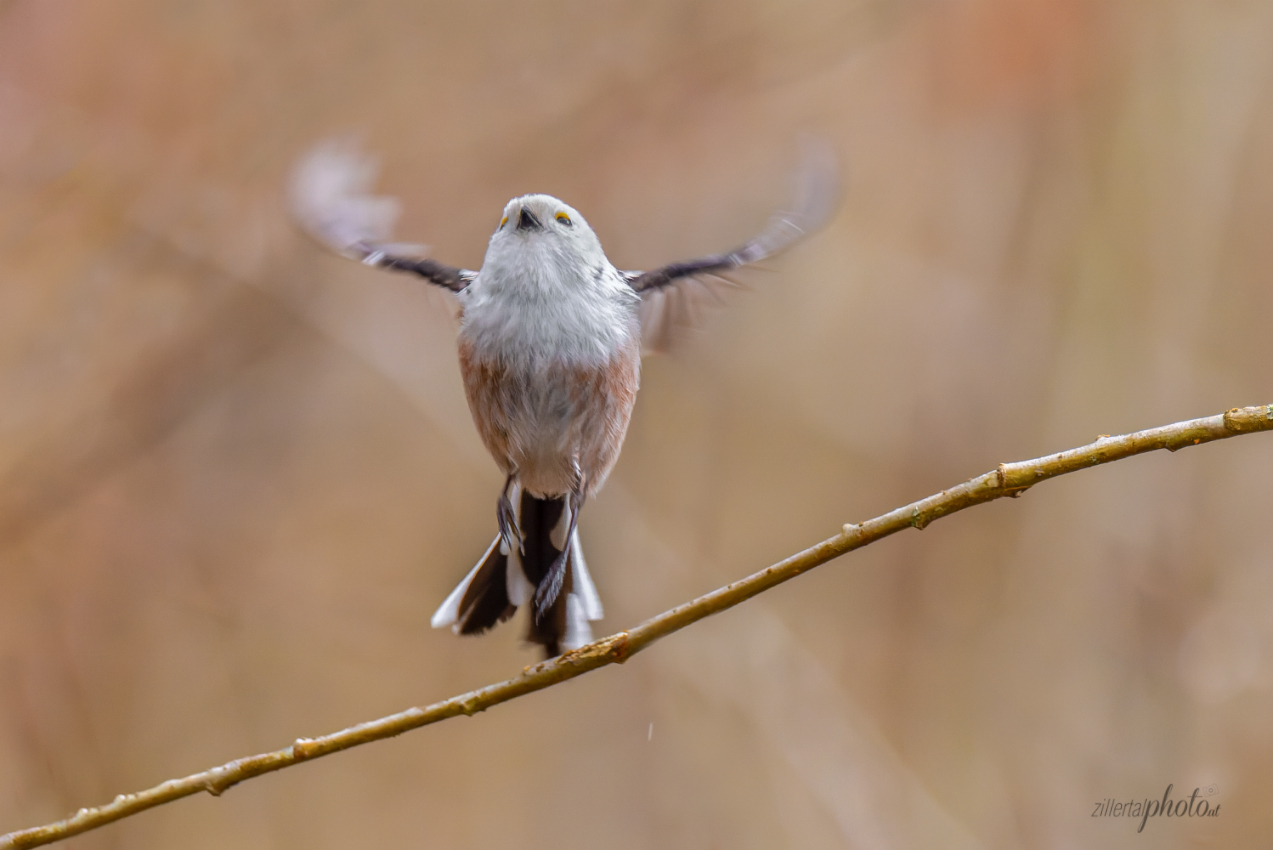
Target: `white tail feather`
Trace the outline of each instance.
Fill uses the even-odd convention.
[[[515,606],[520,607],[529,601],[534,594],[535,588],[524,573],[519,551],[514,550],[507,553],[506,591],[510,602]]]
[[[444,601],[431,618],[431,627],[440,628],[447,626],[458,627],[459,606],[466,591],[481,566],[486,560],[499,542],[498,536],[472,569]]]
[[[564,651],[576,649],[587,644],[592,641],[592,632],[587,618],[584,613],[584,607],[578,595],[570,592],[566,601],[566,631],[560,642],[560,648]]]
[[[574,649],[591,642],[593,638],[589,622],[603,619],[604,612],[599,595],[587,567],[577,532],[571,540],[569,567],[572,571],[573,587],[566,601],[567,609],[566,632],[561,641],[562,650]],[[451,626],[453,631],[459,630],[459,608],[464,596],[477,573],[498,545],[502,554],[507,555],[506,588],[509,600],[516,608],[525,605],[533,598],[536,589],[525,575],[519,554],[516,550],[510,551],[498,534],[477,563],[448,596],[431,618],[432,628]]]
[[[577,532],[571,542],[571,562],[573,571],[573,582],[574,594],[578,595],[584,616],[590,621],[601,620],[604,616],[604,610],[598,593],[587,569]]]

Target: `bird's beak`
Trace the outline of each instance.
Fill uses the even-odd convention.
[[[542,228],[542,224],[536,216],[523,206],[520,211],[516,226],[518,230],[537,230]]]

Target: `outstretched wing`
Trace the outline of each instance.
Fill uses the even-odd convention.
[[[724,291],[737,287],[728,274],[777,254],[823,226],[835,211],[840,195],[840,183],[835,155],[826,144],[806,141],[801,164],[796,173],[796,189],[790,210],[777,212],[761,233],[729,252],[671,264],[646,272],[622,272],[630,285],[642,298],[640,313],[642,348],[648,352],[666,350],[677,328],[695,324],[704,306],[721,302]]]
[[[292,214],[306,232],[331,250],[367,265],[415,273],[435,284],[458,294],[477,276],[475,272],[457,268],[423,257],[424,246],[399,245],[387,242],[400,212],[399,201],[390,197],[369,194],[378,169],[377,162],[363,155],[350,140],[328,140],[318,145],[299,161],[290,178],[289,197]]]

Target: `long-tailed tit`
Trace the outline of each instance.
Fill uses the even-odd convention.
[[[497,508],[498,534],[483,556],[432,616],[433,627],[451,626],[457,634],[478,634],[509,618],[521,604],[531,604],[528,640],[542,645],[549,657],[592,641],[590,622],[603,617],[602,605],[585,563],[576,530],[585,499],[602,486],[618,458],[639,384],[641,353],[666,347],[672,331],[729,282],[723,275],[776,254],[827,221],[838,195],[834,158],[821,146],[807,151],[792,211],[776,214],[761,233],[732,251],[642,272],[617,270],[607,258],[594,231],[576,210],[548,194],[523,195],[507,203],[478,272],[454,268],[386,243],[398,209],[395,200],[367,195],[376,167],[346,143],[329,142],[315,148],[296,168],[290,185],[293,213],[309,233],[341,254],[371,266],[414,273],[455,294],[460,304],[459,360],[469,407],[482,441],[506,477]]]

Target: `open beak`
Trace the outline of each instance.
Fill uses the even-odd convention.
[[[516,226],[518,230],[537,230],[542,228],[542,224],[536,216],[524,207],[520,210]]]

